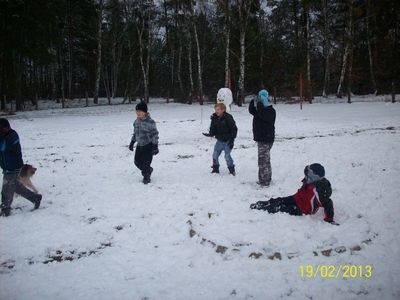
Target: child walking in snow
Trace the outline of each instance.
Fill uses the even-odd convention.
[[[268,201],[258,201],[250,206],[251,209],[255,209],[268,211],[270,213],[284,212],[296,216],[315,214],[321,206],[322,208],[323,206],[325,215],[324,221],[328,222],[334,225],[340,225],[334,221],[334,212],[333,203],[330,197],[332,193],[331,183],[325,178],[325,171],[323,166],[317,163],[315,163],[308,166],[306,166],[304,171],[305,175],[302,186],[294,195],[282,198],[273,198]]]
[[[146,103],[142,102],[136,105],[136,112],[137,118],[134,123],[134,132],[129,146],[129,150],[133,152],[134,145],[137,141],[137,145],[135,155],[135,164],[142,174],[143,178],[143,183],[146,184],[150,183],[153,170],[151,166],[153,155],[157,155],[159,153],[158,146],[158,132],[155,121],[150,117]]]
[[[215,105],[215,113],[211,117],[211,123],[209,133],[203,133],[203,135],[210,137],[216,137],[217,141],[214,148],[213,156],[213,160],[212,173],[219,173],[219,157],[224,150],[225,155],[225,159],[230,173],[235,177],[235,167],[234,162],[231,156],[231,152],[234,145],[234,141],[237,135],[237,127],[233,118],[230,114],[226,112],[226,107],[224,103],[219,103]]]
[[[33,203],[35,209],[39,209],[42,199],[42,195],[35,193],[24,186],[19,180],[19,176],[24,164],[23,161],[20,140],[16,131],[12,129],[8,120],[1,117],[0,122],[0,165],[3,170],[3,182],[1,195],[2,200],[1,207],[1,215],[6,217],[10,215],[11,211],[11,205],[13,201],[14,194],[16,193]]]

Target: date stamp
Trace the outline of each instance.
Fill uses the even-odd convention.
[[[309,265],[300,265],[299,269],[301,278],[304,279],[312,279],[317,277],[324,278],[371,278],[373,274],[373,269],[371,265],[354,265],[348,264],[350,265],[315,265],[317,266]]]

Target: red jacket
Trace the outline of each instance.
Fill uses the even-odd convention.
[[[324,208],[325,217],[324,221],[333,221],[334,213],[332,200],[329,198],[332,192],[331,187],[329,181],[324,178],[316,183],[310,184],[304,183],[302,187],[298,190],[294,197],[296,204],[300,209],[302,213],[307,215],[316,213],[320,207]]]

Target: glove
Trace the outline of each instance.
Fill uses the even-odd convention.
[[[130,151],[133,151],[134,146],[134,142],[132,141],[131,141],[128,148],[129,148]]]
[[[228,144],[231,150],[233,149],[234,145],[234,140],[230,140],[229,139]]]
[[[325,221],[333,225],[339,226],[340,224],[332,220],[330,221]]]
[[[159,152],[158,145],[157,144],[153,144],[153,146],[152,151],[153,155],[157,155]]]
[[[209,133],[201,133],[205,136],[207,137],[211,137],[213,136]]]

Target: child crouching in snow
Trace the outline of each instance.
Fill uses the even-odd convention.
[[[304,173],[306,177],[302,180],[303,184],[296,194],[282,198],[273,198],[268,201],[258,201],[250,206],[251,209],[265,210],[271,213],[283,212],[297,216],[315,214],[321,206],[324,208],[325,216],[324,221],[328,222],[334,225],[340,225],[334,221],[334,212],[333,203],[330,197],[332,193],[331,183],[325,178],[325,171],[323,166],[317,163],[315,163],[305,167]]]
[[[129,150],[133,152],[134,145],[136,141],[137,143],[134,162],[138,169],[140,169],[143,176],[143,183],[146,184],[150,183],[153,170],[151,166],[153,155],[157,155],[159,153],[158,146],[158,132],[155,121],[150,117],[146,103],[142,102],[136,105],[136,112],[137,118],[134,123],[134,132],[129,146]]]
[[[235,175],[235,167],[234,162],[231,156],[231,152],[233,148],[235,139],[237,135],[237,127],[233,118],[230,114],[226,112],[226,108],[225,104],[221,103],[217,103],[215,106],[215,113],[211,117],[211,123],[209,133],[203,133],[203,135],[210,137],[216,137],[217,141],[214,148],[213,156],[213,160],[212,173],[219,173],[219,157],[223,150],[225,154],[225,158],[230,174]]]

